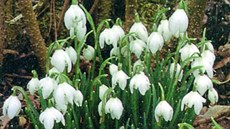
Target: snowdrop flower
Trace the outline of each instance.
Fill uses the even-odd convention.
[[[33,77],[28,83],[27,85],[27,89],[29,89],[30,94],[34,95],[34,94],[39,88],[39,81],[37,77]]]
[[[104,95],[109,88],[105,85],[104,84],[100,86],[99,89],[99,97],[102,101]]]
[[[112,76],[115,72],[119,71],[118,70],[118,66],[114,64],[110,64],[109,67],[109,71]]]
[[[184,10],[182,9],[177,9],[172,15],[169,19],[169,29],[172,34],[176,37],[179,37],[179,34],[182,33],[186,32],[186,31],[188,27],[188,17]]]
[[[181,111],[185,110],[184,109],[184,107],[185,105],[189,107],[190,109],[194,104],[194,109],[196,114],[199,115],[201,110],[203,106],[203,103],[207,102],[206,101],[200,94],[194,91],[192,91],[190,92],[183,97],[181,107]]]
[[[52,57],[51,58],[51,63],[59,72],[63,72],[66,66],[67,66],[67,71],[70,72],[72,67],[72,65],[71,60],[69,56],[64,50],[60,49],[59,50],[55,50],[55,51]]]
[[[121,48],[121,54],[124,56],[122,57],[127,57],[129,52],[129,50],[128,45],[126,45]]]
[[[112,78],[112,87],[114,88],[118,82],[120,88],[123,90],[124,90],[127,84],[127,79],[129,79],[129,78],[126,73],[125,74],[122,70],[118,70],[120,71],[115,71],[117,72],[113,73]]]
[[[113,47],[110,51],[110,56],[111,58],[114,54],[114,56],[118,56],[119,52],[119,47]]]
[[[58,122],[57,123],[61,122],[64,126],[65,124],[65,120],[63,116],[60,111],[59,111],[53,107],[48,107],[50,108],[46,108],[45,111],[40,114],[39,118],[40,122],[44,125],[45,129],[53,129],[54,125],[54,121]]]
[[[74,95],[74,102],[78,107],[82,106],[83,99],[84,99],[83,95],[80,90],[76,90],[75,94]]]
[[[65,114],[66,112],[68,103],[70,103],[72,106],[73,104],[74,99],[77,99],[73,96],[78,93],[75,92],[77,92],[72,86],[65,82],[60,84],[59,84],[55,90],[54,91],[53,96],[56,104],[56,108],[61,111]]]
[[[137,58],[139,58],[142,52],[146,47],[146,46],[145,42],[139,39],[135,39],[137,40],[132,40],[130,43],[130,51],[135,54]]]
[[[86,33],[86,18],[85,14],[81,8],[77,5],[71,5],[69,9],[66,12],[64,18],[64,22],[67,29],[70,30],[70,36],[73,36],[75,31],[77,32],[77,38],[80,40],[82,40]]]
[[[123,110],[123,106],[121,101],[119,100],[121,99],[115,98],[110,98],[106,103],[105,108],[105,112],[106,114],[109,113],[111,114],[112,119],[116,119],[115,118],[119,120],[122,114]]]
[[[205,49],[206,47],[208,51],[209,49],[213,54],[214,52],[214,48],[211,42],[212,41],[207,41],[205,44]]]
[[[174,74],[176,78],[177,76],[178,78],[178,79],[180,82],[183,76],[183,69],[182,71],[181,68],[180,64],[177,63],[176,70],[174,70],[175,66],[175,63],[171,63],[170,66],[170,77],[173,78]],[[181,72],[179,71],[181,70]],[[176,72],[177,73],[175,73],[175,72]],[[179,76],[180,77],[178,77],[178,76]]]
[[[73,64],[75,64],[77,59],[77,53],[73,47],[71,46],[67,47],[66,46],[65,52],[67,53],[71,60]]]
[[[169,30],[169,21],[167,20],[161,20],[160,25],[158,27],[157,31],[163,36],[164,40],[165,41],[169,41],[172,36],[172,34]]]
[[[194,85],[199,93],[202,95],[200,96],[203,96],[205,92],[209,89],[212,89],[213,87],[213,85],[211,79],[206,75],[205,74],[201,75],[197,74],[199,75],[195,76]]]
[[[147,42],[147,48],[154,54],[163,47],[164,43],[164,40],[162,36],[159,32],[152,32],[150,36],[148,37]]]
[[[19,97],[11,95],[10,97],[6,99],[3,105],[3,115],[6,116],[7,116],[11,119],[12,119],[19,114],[19,113],[21,109],[21,103],[18,98]]]
[[[114,32],[118,39],[118,40],[123,38],[125,36],[125,32],[124,31],[121,27],[121,26],[114,24],[112,28],[111,28],[113,32]]]
[[[162,101],[156,106],[155,113],[155,118],[158,123],[160,118],[159,117],[163,116],[164,120],[167,121],[171,121],[173,116],[173,108],[167,103],[168,102],[164,100]]]
[[[57,82],[53,79],[49,77],[46,77],[42,79],[39,81],[39,88],[43,89],[42,90],[42,95],[44,99],[47,99],[57,86]]]
[[[203,73],[207,72],[207,74],[211,79],[213,76],[213,67],[207,59],[202,57],[198,57],[200,58],[196,58],[191,64],[191,68],[193,68],[199,66],[203,66],[199,69],[197,69],[193,71],[193,75],[196,76],[199,74],[203,74]]]
[[[202,58],[203,58],[210,63],[211,66],[213,66],[215,59],[215,57],[214,52],[213,54],[210,50],[206,50],[201,53]]]
[[[142,72],[139,72],[141,73],[134,75],[136,76],[133,76],[130,82],[130,89],[131,93],[133,93],[133,89],[138,89],[141,94],[141,95],[145,95],[146,91],[150,89],[150,82],[147,76]]]
[[[133,72],[143,71],[144,69],[144,62],[140,60],[138,60],[134,63],[133,68]]]
[[[218,95],[217,91],[213,88],[211,88],[208,92],[208,99],[210,100],[211,104],[214,104],[218,102]]]
[[[192,57],[192,55],[193,57],[195,53],[199,53],[199,50],[194,44],[190,43],[192,44],[187,43],[184,47],[179,50],[179,51],[181,55],[181,60],[184,61],[188,58]],[[192,59],[189,60],[192,61]]]
[[[99,42],[100,48],[104,48],[104,44],[107,43],[105,44],[110,45],[111,45],[112,43],[113,47],[117,47],[117,43],[120,37],[118,35],[116,30],[115,32],[113,27],[113,29],[111,28],[107,28],[105,29],[101,32],[101,33],[99,37]]]
[[[95,52],[94,48],[92,46],[88,45],[87,46],[87,47],[83,49],[83,56],[87,61],[88,59],[88,61],[93,59]]]
[[[98,110],[99,116],[102,116],[102,102],[101,100],[98,106]]]
[[[131,27],[129,32],[132,33],[132,32],[136,34],[138,38],[144,41],[145,42],[146,42],[148,37],[148,33],[146,27],[141,23],[143,22],[138,21],[140,22],[135,22]]]

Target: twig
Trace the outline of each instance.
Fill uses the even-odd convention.
[[[97,5],[99,1],[100,0],[94,0],[93,6],[91,8],[89,12],[91,14],[92,14]]]
[[[61,14],[60,19],[58,23],[57,30],[57,34],[59,34],[61,29],[64,17],[66,11],[69,4],[70,0],[65,0],[64,3],[64,5],[63,5]]]

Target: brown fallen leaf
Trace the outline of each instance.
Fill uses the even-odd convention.
[[[11,119],[7,116],[1,116],[0,118],[1,122],[0,120],[1,129],[7,129],[7,126],[10,120]]]
[[[226,64],[230,62],[230,57],[225,57],[225,58],[215,64],[214,69],[218,69],[224,67],[226,65],[228,65]]]

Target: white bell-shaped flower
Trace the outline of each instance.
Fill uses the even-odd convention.
[[[4,116],[8,116],[10,118],[8,119],[13,119],[14,117],[18,115],[21,109],[21,103],[18,98],[19,97],[15,96],[12,95],[6,99],[3,105],[2,111]]]
[[[121,26],[114,24],[112,28],[111,28],[113,32],[114,30],[115,35],[117,35],[118,39],[122,39],[125,35],[125,33],[123,29],[122,30]]]
[[[83,99],[84,99],[82,92],[80,90],[76,90],[76,92],[74,94],[74,102],[78,107],[82,106]]]
[[[130,43],[130,51],[135,54],[138,59],[142,53],[146,47],[146,46],[145,42],[139,39],[134,39],[136,40],[132,40]]]
[[[73,105],[74,95],[75,93],[76,95],[76,90],[70,85],[68,83],[64,82],[64,83],[59,84],[55,90],[54,91],[53,96],[56,104],[56,108],[60,111],[62,111],[65,115],[67,107],[67,106],[69,102],[72,106]]]
[[[44,125],[45,129],[53,129],[54,125],[54,122],[58,123],[61,122],[64,126],[65,124],[65,120],[61,112],[56,109],[53,107],[48,107],[50,108],[46,108],[40,115],[39,118],[40,122]]]
[[[109,71],[112,76],[115,72],[119,71],[118,70],[118,66],[114,64],[110,64],[109,67]]]
[[[66,12],[64,18],[64,22],[67,29],[70,30],[70,36],[73,36],[74,35],[74,31],[77,32],[77,38],[80,40],[82,40],[86,33],[86,18],[85,14],[81,8],[77,5],[71,5],[67,11]]]
[[[209,49],[213,54],[214,52],[214,48],[211,42],[212,41],[209,41],[205,42],[205,47],[208,51]]]
[[[98,106],[98,110],[99,116],[102,116],[102,102],[101,100]]]
[[[211,78],[213,78],[213,67],[207,59],[208,58],[198,57],[200,58],[195,58],[195,59],[191,64],[191,68],[193,68],[199,66],[203,66],[199,69],[197,69],[193,71],[193,75],[196,76],[201,73],[202,74],[206,72],[207,72],[207,75]]]
[[[105,108],[105,112],[106,114],[109,113],[111,114],[112,119],[116,119],[115,118],[119,120],[122,114],[123,110],[123,106],[121,101],[119,100],[121,99],[115,98],[110,98],[106,103]]]
[[[164,40],[165,41],[169,41],[172,36],[172,34],[169,30],[169,21],[167,20],[161,20],[161,21],[158,27],[157,31],[163,36]]]
[[[110,57],[114,56],[118,56],[119,52],[119,47],[113,47],[110,51]]]
[[[181,60],[184,61],[184,60],[193,56],[196,56],[196,53],[200,53],[198,48],[193,44],[191,43],[192,44],[187,43],[184,47],[179,50],[179,51],[181,55]],[[189,60],[192,61],[192,59]]]
[[[42,79],[39,81],[39,88],[43,89],[42,90],[42,95],[44,99],[47,99],[54,90],[54,88],[55,90],[57,86],[57,82],[53,79],[49,77],[46,77]]]
[[[141,72],[137,74],[131,78],[130,83],[130,89],[131,93],[133,93],[133,89],[138,89],[141,94],[141,95],[145,95],[146,91],[150,89],[150,82],[148,78],[144,73],[145,72]]]
[[[87,47],[83,49],[83,57],[87,60],[89,61],[93,59],[95,52],[94,48],[92,46],[88,45],[87,46]]]
[[[194,85],[195,86],[197,91],[202,95],[200,96],[203,96],[205,92],[209,89],[212,89],[213,87],[212,81],[211,80],[208,76],[204,74],[203,75],[197,74],[199,75],[195,76]]]
[[[28,83],[27,86],[28,91],[29,89],[30,94],[34,95],[34,94],[39,88],[39,80],[36,76],[36,78],[33,77]]]
[[[72,67],[72,65],[71,60],[69,56],[64,50],[60,49],[59,50],[55,50],[55,51],[52,57],[51,58],[51,63],[58,71],[63,72],[66,66],[67,66],[67,71],[70,72]]]
[[[100,86],[99,89],[99,97],[102,101],[104,95],[109,88],[105,85],[104,84]]]
[[[67,53],[71,60],[73,64],[75,64],[77,59],[77,53],[73,47],[71,46],[67,47],[66,46],[65,52]]]
[[[207,102],[206,101],[200,94],[194,91],[192,91],[190,92],[183,97],[181,107],[181,111],[185,110],[184,109],[184,106],[186,106],[190,108],[192,108],[192,106],[194,106],[194,110],[197,115],[199,115],[201,110],[203,106],[203,103]]]
[[[161,115],[163,117],[165,121],[171,121],[173,116],[173,109],[167,101],[164,100],[162,101],[156,106],[155,111],[155,118],[158,123],[160,120]]]
[[[148,36],[148,32],[146,28],[142,23],[143,22],[135,22],[131,27],[129,32],[132,33],[132,32],[136,34],[138,38],[144,41],[145,42],[147,42]]]
[[[153,54],[154,54],[163,47],[164,43],[164,40],[162,36],[159,32],[152,32],[150,36],[148,37],[147,41],[147,45],[148,51],[149,49],[152,53]]]
[[[117,84],[118,82],[119,87],[123,90],[124,90],[127,84],[127,79],[129,79],[129,78],[126,73],[121,70],[116,71],[114,74],[113,72],[112,79],[112,87],[114,88]]]
[[[188,21],[189,23],[188,17],[186,13],[183,9],[177,9],[171,16],[169,19],[169,29],[172,34],[176,37],[179,37],[179,34],[182,33],[186,32],[186,31],[188,27]]]
[[[99,37],[99,42],[100,48],[104,48],[104,44],[107,43],[105,44],[110,45],[111,45],[112,43],[113,47],[117,47],[117,43],[120,37],[118,36],[117,31],[113,31],[113,29],[111,28],[105,28],[101,33]]]
[[[70,31],[70,36],[72,36],[76,35],[78,40],[80,41],[83,40],[84,36],[85,37],[87,30],[86,25],[83,24],[83,22],[79,22],[79,23],[75,28],[71,28]]]
[[[175,64],[176,63],[171,63],[170,66],[170,77],[172,78],[174,74],[176,78],[177,76],[178,78],[178,81],[182,81],[181,80],[183,76],[183,70],[181,70],[181,67],[179,63],[178,65],[178,62],[176,67]],[[175,66],[176,68],[176,69],[175,71]],[[178,77],[178,76],[179,76],[180,77]]]
[[[202,58],[203,58],[210,63],[211,67],[212,66],[214,65],[215,57],[214,53],[209,50],[206,50],[201,53]]]
[[[217,91],[213,88],[211,88],[210,90],[209,88],[208,95],[208,99],[210,100],[211,104],[214,104],[218,102],[218,95]]]

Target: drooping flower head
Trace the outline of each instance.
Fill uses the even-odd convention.
[[[48,107],[50,108],[47,108],[41,113],[39,117],[39,121],[44,125],[45,129],[53,129],[54,125],[54,121],[55,122],[59,123],[60,122],[64,125],[65,125],[65,121],[64,116],[61,114],[62,113],[53,107]]]
[[[150,52],[154,54],[163,47],[164,43],[164,40],[162,36],[159,32],[152,32],[150,36],[148,37],[147,42],[147,46],[148,50],[152,51]]]
[[[114,72],[112,76],[112,86],[113,88],[118,84],[121,89],[124,90],[127,84],[127,79],[129,79],[129,78],[126,73],[121,70],[117,70],[119,71]]]
[[[70,72],[72,68],[72,65],[71,60],[69,56],[64,50],[60,49],[57,50],[56,49],[51,58],[51,63],[59,72],[63,72],[66,66],[67,66],[67,72]]]
[[[138,89],[141,94],[141,95],[145,95],[146,91],[150,89],[150,82],[147,76],[142,72],[138,73],[140,74],[137,74],[131,78],[130,83],[130,89],[131,93],[133,93],[133,89]]]
[[[211,79],[206,75],[205,74],[201,75],[200,74],[196,76],[195,75],[194,85],[199,93],[203,96],[206,91],[213,88],[213,85]]]
[[[173,108],[169,105],[167,101],[164,100],[162,101],[156,106],[155,113],[155,118],[158,123],[160,120],[161,115],[163,117],[165,121],[171,121],[173,116]]]
[[[3,115],[6,116],[7,116],[11,119],[12,119],[19,114],[19,113],[21,109],[21,103],[18,98],[19,97],[11,95],[10,97],[6,99],[3,105]]]
[[[183,97],[181,105],[181,111],[185,110],[184,109],[184,106],[186,106],[190,108],[192,108],[193,105],[194,107],[195,112],[198,116],[199,115],[201,110],[203,106],[203,103],[207,102],[206,101],[200,94],[194,91],[192,91],[190,92]]]
[[[49,77],[46,77],[44,78],[39,81],[39,88],[42,89],[42,95],[44,99],[47,99],[51,94],[57,86],[57,83],[54,79]]]
[[[110,98],[106,103],[105,108],[105,112],[106,114],[109,113],[111,114],[112,119],[116,119],[115,118],[119,120],[122,114],[123,110],[123,106],[121,101],[119,100],[121,99],[115,98]]]
[[[87,47],[83,49],[83,56],[87,61],[88,59],[88,61],[93,59],[95,52],[94,48],[92,46],[88,45],[87,46]]]
[[[188,17],[185,11],[183,10],[185,9],[177,9],[171,16],[169,19],[169,29],[172,34],[176,37],[179,37],[179,34],[182,33],[186,32],[186,31],[188,27]]]
[[[164,40],[165,41],[169,41],[172,36],[172,34],[169,30],[169,21],[167,20],[161,20],[161,21],[158,27],[157,31],[163,36]]]
[[[134,39],[136,40],[132,40],[130,43],[130,51],[135,54],[138,59],[142,53],[146,47],[146,46],[145,42],[139,39]]]
[[[82,40],[86,33],[86,18],[85,14],[81,8],[76,4],[75,5],[71,5],[67,11],[66,12],[64,18],[64,22],[67,29],[70,30],[70,36],[73,36],[76,31],[77,33],[77,38],[80,40]]]

